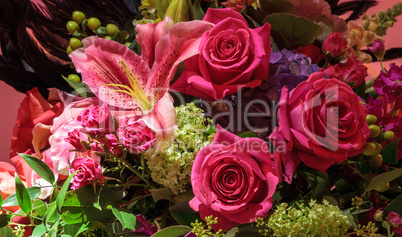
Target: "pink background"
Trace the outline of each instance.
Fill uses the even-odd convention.
[[[14,89],[3,82],[0,81],[0,110],[2,115],[0,122],[0,160],[5,161],[9,161],[9,155],[10,141],[17,113],[20,103],[24,97],[24,94],[16,92]],[[387,48],[397,47],[401,47],[401,39],[402,19],[402,15],[397,18],[399,20],[388,32],[387,36],[385,37],[386,43]],[[368,10],[367,14],[370,15],[374,12],[378,12],[381,10],[385,10],[391,7],[395,4],[399,2],[399,0],[380,0],[378,5],[375,7]],[[376,76],[378,73],[379,67],[378,63],[369,65],[369,70],[370,74]],[[398,60],[398,65],[402,64],[402,60]],[[385,63],[386,68],[390,62]]]

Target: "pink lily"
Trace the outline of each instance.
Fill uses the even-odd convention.
[[[158,144],[171,138],[175,131],[176,115],[172,97],[166,93],[179,63],[198,53],[198,47],[202,34],[213,27],[211,23],[200,21],[184,22],[174,25],[169,29],[172,19],[166,19],[157,25],[150,24],[137,26],[140,46],[145,49],[140,57],[125,46],[116,42],[96,37],[89,37],[83,40],[84,48],[79,49],[70,54],[77,71],[81,73],[83,80],[100,100],[117,109],[116,113],[116,117],[140,115],[144,121],[151,129],[155,130]]]

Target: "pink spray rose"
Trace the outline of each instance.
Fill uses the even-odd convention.
[[[282,181],[281,167],[278,153],[271,154],[268,150],[266,142],[257,138],[241,138],[223,129],[218,124],[217,132],[211,145],[202,148],[196,157],[192,168],[191,181],[195,197],[189,203],[193,210],[200,212],[201,219],[211,215],[218,218],[218,224],[212,226],[216,230],[221,229],[225,230],[239,224],[254,222],[255,218],[265,216],[272,207],[272,195],[274,194],[277,184]]]
[[[225,2],[220,3],[227,8],[230,8],[238,12],[239,12],[246,7],[250,6],[250,5],[256,1],[257,0],[228,0]]]
[[[95,160],[90,158],[86,158],[78,157],[72,161],[70,171],[72,173],[76,171],[78,171],[75,175],[72,181],[72,190],[77,189],[83,186],[90,185],[94,182],[93,181],[99,180],[99,181],[103,182],[104,178],[101,165]]]
[[[324,70],[325,75],[329,78],[335,78],[348,84],[353,88],[357,88],[362,84],[365,79],[367,75],[367,67],[362,64],[356,57],[349,57],[334,66],[331,65]]]
[[[84,127],[83,131],[89,134],[94,135],[98,135],[110,132],[114,130],[114,124],[113,117],[110,113],[108,107],[105,102],[102,106],[92,105],[83,111],[76,119],[77,122]]]
[[[331,32],[329,37],[325,40],[322,46],[322,51],[325,55],[328,51],[330,53],[333,58],[335,58],[339,56],[343,56],[348,46],[347,45],[347,41],[343,38],[341,33],[337,32],[333,33]]]
[[[134,117],[123,120],[121,120],[117,131],[119,136],[119,138],[123,145],[126,146],[131,153],[142,153],[151,148],[153,144],[156,139],[155,132],[149,127],[146,124],[143,120],[138,120]]]
[[[325,79],[324,73],[320,72],[311,74],[307,81],[301,83],[294,89],[290,93],[285,86],[282,90],[281,99],[279,103],[278,112],[278,125],[269,137],[278,151],[281,153],[286,172],[286,181],[290,182],[294,172],[298,165],[301,161],[311,168],[319,170],[323,172],[329,167],[336,162],[340,163],[344,161],[349,157],[355,156],[363,151],[365,143],[370,133],[366,120],[367,110],[360,102],[358,97],[348,85],[336,79]]]
[[[172,89],[187,94],[209,100],[219,100],[223,98],[227,95],[233,94],[243,88],[253,88],[260,85],[262,81],[267,79],[268,73],[269,58],[271,50],[270,43],[270,25],[267,23],[261,27],[256,29],[250,29],[247,23],[240,13],[227,8],[225,9],[213,9],[209,8],[203,20],[216,24],[213,28],[203,34],[198,50],[199,54],[192,57],[185,61],[185,69],[178,80],[172,85]]]

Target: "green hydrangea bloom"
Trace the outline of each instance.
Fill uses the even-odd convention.
[[[212,122],[210,119],[204,117],[203,110],[197,107],[192,102],[184,106],[176,107],[177,119],[177,128],[174,141],[168,149],[164,149],[162,152],[158,153],[152,147],[143,155],[151,172],[151,176],[154,181],[170,189],[174,195],[185,192],[187,187],[190,183],[191,171],[194,160],[198,152],[205,146],[210,144],[215,134],[208,135],[206,132],[211,126]]]
[[[275,212],[269,219],[267,225],[273,232],[275,237],[276,236],[345,236],[350,224],[346,215],[343,215],[338,207],[330,205],[325,199],[322,205],[318,204],[314,201],[310,201],[309,206],[297,203],[294,207],[288,207],[288,203],[281,203]]]

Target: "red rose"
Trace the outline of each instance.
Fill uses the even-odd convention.
[[[218,218],[218,224],[211,226],[216,230],[221,229],[226,230],[239,224],[250,223],[254,221],[257,217],[263,217],[268,213],[272,206],[272,196],[282,176],[280,162],[278,153],[271,154],[268,150],[267,144],[263,140],[256,138],[241,138],[223,129],[218,125],[216,134],[212,143],[200,150],[195,159],[192,170],[191,181],[195,197],[191,200],[189,204],[195,211],[199,211],[201,218],[212,215]]]
[[[33,138],[32,129],[39,123],[46,125],[52,125],[54,118],[60,115],[63,111],[63,105],[59,102],[55,103],[51,103],[43,98],[36,87],[31,90],[26,92],[27,96],[23,100],[19,109],[17,119],[14,127],[13,134],[11,141],[10,157],[14,157],[18,153],[24,152],[29,149],[34,150],[32,143]]]
[[[134,117],[122,120],[121,119],[119,126],[118,132],[119,138],[123,145],[126,146],[131,153],[142,153],[151,148],[153,144],[156,139],[155,132],[145,124],[145,122]]]
[[[76,189],[82,187],[82,186],[91,185],[94,181],[98,180],[103,182],[104,178],[101,165],[96,161],[94,159],[77,157],[72,161],[70,171],[72,173],[76,171],[78,171],[75,175],[72,181],[72,189]]]
[[[307,56],[311,59],[311,63],[313,64],[317,64],[322,60],[324,59],[324,55],[321,52],[320,48],[316,47],[318,46],[312,45],[311,44],[304,47],[301,46],[297,48],[297,53],[299,54],[303,54]]]
[[[362,152],[366,141],[370,134],[366,120],[367,110],[360,102],[358,97],[348,85],[336,79],[325,79],[324,73],[320,72],[311,74],[307,81],[301,83],[294,89],[290,93],[285,86],[282,90],[281,99],[279,103],[278,114],[278,125],[268,138],[273,142],[276,148],[281,153],[286,172],[287,180],[289,182],[297,166],[301,161],[311,168],[319,170],[323,172],[335,162],[339,163],[344,161],[349,157],[356,155]]]
[[[328,51],[331,55],[331,57],[335,58],[339,56],[343,56],[347,47],[347,41],[343,38],[341,33],[338,32],[334,33],[331,32],[329,37],[325,40],[322,46],[322,51],[325,55]]]
[[[348,84],[353,88],[357,88],[362,84],[365,79],[367,75],[367,67],[362,64],[356,57],[350,57],[333,66],[331,65],[324,70],[320,69],[322,70],[328,78],[335,78]]]
[[[204,99],[209,100],[219,100],[244,88],[254,88],[260,85],[262,81],[266,80],[268,76],[269,59],[271,50],[270,41],[270,25],[266,23],[261,28],[251,29],[241,14],[228,8],[224,9],[215,9],[209,8],[203,20],[216,24],[211,30],[204,33],[198,48],[198,54],[185,61],[185,69],[178,80],[170,87],[174,90]]]

